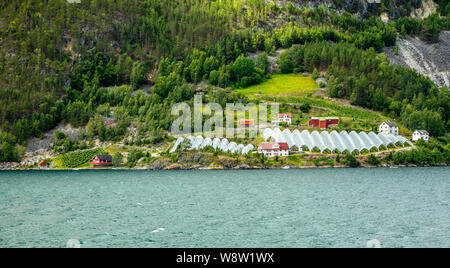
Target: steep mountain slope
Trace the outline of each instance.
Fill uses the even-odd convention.
[[[396,1],[376,0],[306,0],[308,1],[300,0],[277,0],[276,2],[283,5],[290,4],[302,8],[308,7],[309,8],[316,8],[320,5],[337,11],[338,13],[349,12],[360,18],[367,18],[374,15],[383,15],[392,20],[394,20],[406,16],[415,15],[418,17],[425,17],[437,10],[436,9],[436,4],[431,0]],[[434,11],[431,10],[434,6]]]
[[[445,86],[450,87],[450,32],[444,30],[440,35],[438,44],[428,44],[416,38],[407,37],[397,40],[398,50],[398,56],[394,52],[394,48],[388,48],[385,50],[390,63],[402,65],[414,69],[430,78],[439,87]]]
[[[46,132],[53,129],[61,123],[70,123],[74,128],[87,129],[80,140],[122,141],[126,139],[130,143],[157,143],[164,141],[173,119],[169,111],[175,102],[190,101],[201,83],[211,86],[212,99],[233,102],[239,99],[234,89],[261,83],[271,75],[271,65],[277,64],[282,73],[314,73],[330,77],[330,94],[335,97],[348,99],[353,104],[380,111],[392,118],[404,120],[409,128],[428,129],[430,118],[436,118],[435,124],[429,127],[437,137],[449,128],[450,103],[447,90],[443,93],[427,78],[405,67],[391,66],[379,53],[384,47],[394,46],[398,33],[419,37],[430,42],[436,41],[440,30],[449,28],[446,19],[435,14],[424,20],[409,19],[410,12],[423,1],[383,0],[379,3],[364,0],[276,1],[254,0],[83,0],[79,1],[49,0],[45,4],[40,0],[9,0],[0,2],[0,162],[18,160],[31,137],[44,139]],[[405,55],[405,65],[431,72],[447,67],[431,62],[424,67],[420,65],[423,52],[417,52],[415,63]],[[69,151],[86,145],[73,142],[67,138],[58,145]],[[138,129],[139,139],[129,140],[130,129]],[[115,116],[115,124],[105,124],[103,119],[111,116],[111,111]],[[412,48],[405,45],[404,55],[412,54]],[[296,45],[300,47],[287,53],[280,53]],[[142,86],[146,87],[146,94],[137,93]],[[379,18],[382,13],[388,18],[387,23]],[[256,63],[243,55],[253,55]],[[439,56],[435,59],[447,60],[448,56]],[[435,79],[445,85],[446,78]],[[403,16],[409,17],[401,21],[394,19]],[[215,86],[228,91],[216,91]],[[443,41],[443,50],[448,45]]]

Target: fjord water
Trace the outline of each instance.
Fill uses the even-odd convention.
[[[319,169],[283,170],[189,171],[10,171],[0,172],[0,247],[65,247],[68,241],[79,241],[82,247],[365,247],[368,240],[378,239],[383,247],[450,247],[450,168]]]

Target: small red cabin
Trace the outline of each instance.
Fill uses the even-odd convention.
[[[43,168],[48,166],[48,165],[45,161],[44,159],[43,162],[42,160],[39,164],[38,163],[39,167]]]
[[[107,166],[112,166],[112,156],[108,155],[96,155],[92,160],[91,164],[90,162],[91,167],[96,168]]]
[[[323,129],[333,126],[335,126],[339,124],[339,118],[335,117],[327,117],[323,118],[313,117],[308,123],[309,126]]]

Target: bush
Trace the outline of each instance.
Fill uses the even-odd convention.
[[[328,158],[329,157],[323,157],[313,160],[314,165],[319,167],[322,166],[329,166],[333,167],[334,166],[334,162],[333,160]]]
[[[113,157],[113,158],[112,162],[114,166],[119,166],[123,164],[123,156],[120,152],[116,152]]]
[[[346,154],[344,159],[344,163],[348,166],[354,168],[358,167],[360,166],[360,162],[356,159],[356,157],[351,154]]]
[[[374,166],[378,166],[380,163],[379,159],[376,156],[372,154],[370,155],[369,155],[366,161],[367,164]]]
[[[127,162],[127,166],[131,168],[135,166],[140,159],[146,155],[140,150],[134,149],[133,149],[129,152]]]

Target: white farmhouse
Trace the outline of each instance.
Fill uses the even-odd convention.
[[[379,129],[379,133],[387,134],[398,135],[399,133],[399,128],[397,124],[396,123],[389,120],[387,120],[380,124]]]
[[[429,141],[430,137],[428,132],[424,130],[417,130],[413,133],[412,137],[412,141],[416,142],[421,139],[427,142]]]
[[[287,125],[291,125],[292,123],[292,114],[290,113],[281,113],[283,114],[279,114],[277,119],[271,122],[273,126],[278,126],[279,123],[286,123]]]
[[[289,145],[286,143],[262,143],[258,148],[258,153],[263,154],[267,157],[282,156],[289,156]]]

